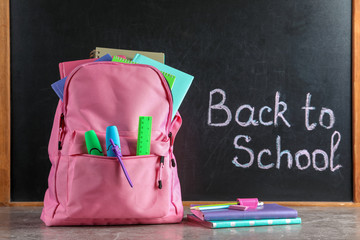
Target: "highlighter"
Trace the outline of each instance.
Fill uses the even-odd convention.
[[[89,154],[94,155],[103,156],[103,154],[102,150],[101,145],[97,136],[94,130],[90,130],[90,131],[85,132],[85,140],[87,148]]]
[[[110,157],[116,157],[116,155],[113,150],[112,147],[112,143],[111,145],[110,139],[112,139],[114,144],[119,147],[119,151],[121,151],[120,140],[117,127],[115,126],[108,126],[106,130],[106,140],[107,156]]]

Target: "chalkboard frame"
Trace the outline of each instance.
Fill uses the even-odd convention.
[[[11,146],[10,142],[11,136],[10,128],[11,124],[11,95],[10,90],[11,82],[10,59],[10,46],[11,42],[10,37],[10,0],[0,0],[0,91],[0,206],[42,206],[43,202],[12,202],[10,196],[10,187]],[[352,0],[352,91],[352,132],[353,150],[352,154],[353,160],[353,202],[276,202],[284,205],[301,206],[360,206],[360,45],[360,0]],[[187,206],[194,201],[187,201],[183,204]]]

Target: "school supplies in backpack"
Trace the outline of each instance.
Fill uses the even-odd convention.
[[[112,144],[110,141],[111,138],[114,143],[114,144],[119,147],[119,151],[121,151],[121,147],[119,135],[118,131],[116,126],[108,126],[106,129],[106,146],[107,156],[113,157],[117,156],[116,155],[112,149]]]
[[[161,71],[160,71],[164,76],[166,80],[167,80],[169,84],[171,89],[172,89],[173,86],[175,81],[175,76],[165,72]],[[114,56],[112,60],[113,61],[117,62],[121,62],[131,64],[137,64],[137,63],[125,58],[117,57],[119,56]]]
[[[94,130],[90,130],[90,131],[85,132],[85,142],[87,147],[88,153],[89,154],[101,156],[103,156],[103,153],[101,145]]]
[[[140,116],[139,119],[138,135],[137,146],[137,150],[136,155],[148,155],[150,152],[151,137],[152,121],[152,117],[150,116]]]
[[[177,173],[177,166],[173,150],[174,139],[181,125],[181,118],[178,112],[173,120],[172,113],[173,101],[170,88],[161,72],[152,66],[136,64],[128,64],[112,62],[93,62],[80,65],[69,74],[65,84],[63,101],[59,101],[55,116],[49,144],[49,157],[52,164],[48,180],[49,186],[45,194],[44,205],[41,218],[48,226],[71,225],[105,225],[173,223],[182,221],[183,213],[180,185]],[[129,184],[118,160],[114,157],[88,155],[84,139],[85,132],[91,130],[95,131],[103,149],[106,149],[106,129],[110,124],[117,127],[120,137],[122,161],[131,179],[133,189]],[[149,155],[136,156],[138,125],[139,116],[152,116],[151,146]]]

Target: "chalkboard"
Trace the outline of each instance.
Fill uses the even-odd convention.
[[[97,46],[102,47],[164,52],[167,64],[195,76],[193,83],[180,109],[183,120],[183,125],[175,141],[175,152],[184,200],[232,200],[236,197],[257,197],[263,200],[306,201],[352,201],[351,68],[351,0],[279,0],[273,1],[261,0],[187,1],[54,1],[38,0],[32,1],[19,0],[11,2],[11,122],[11,201],[41,201],[47,186],[47,179],[50,167],[47,152],[47,146],[58,98],[49,85],[59,79],[58,62],[88,58],[89,52]]]

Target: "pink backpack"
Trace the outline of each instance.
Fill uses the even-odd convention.
[[[56,112],[48,148],[50,160],[52,164],[48,180],[48,188],[45,195],[41,218],[47,226],[70,225],[98,225],[143,224],[174,223],[179,222],[183,219],[183,210],[180,185],[177,173],[177,166],[173,150],[173,143],[182,121],[178,112],[172,121],[172,95],[168,83],[158,69],[147,65],[106,62],[84,63],[77,67],[68,75],[64,90],[64,99],[59,101]],[[84,133],[90,130],[95,131],[104,150],[105,147],[106,126],[115,125],[119,131],[123,161],[134,187],[131,188],[117,159],[113,157],[89,155],[86,148]],[[136,150],[139,116],[152,116],[151,154],[146,156],[136,156]],[[158,186],[160,180],[163,186]]]

